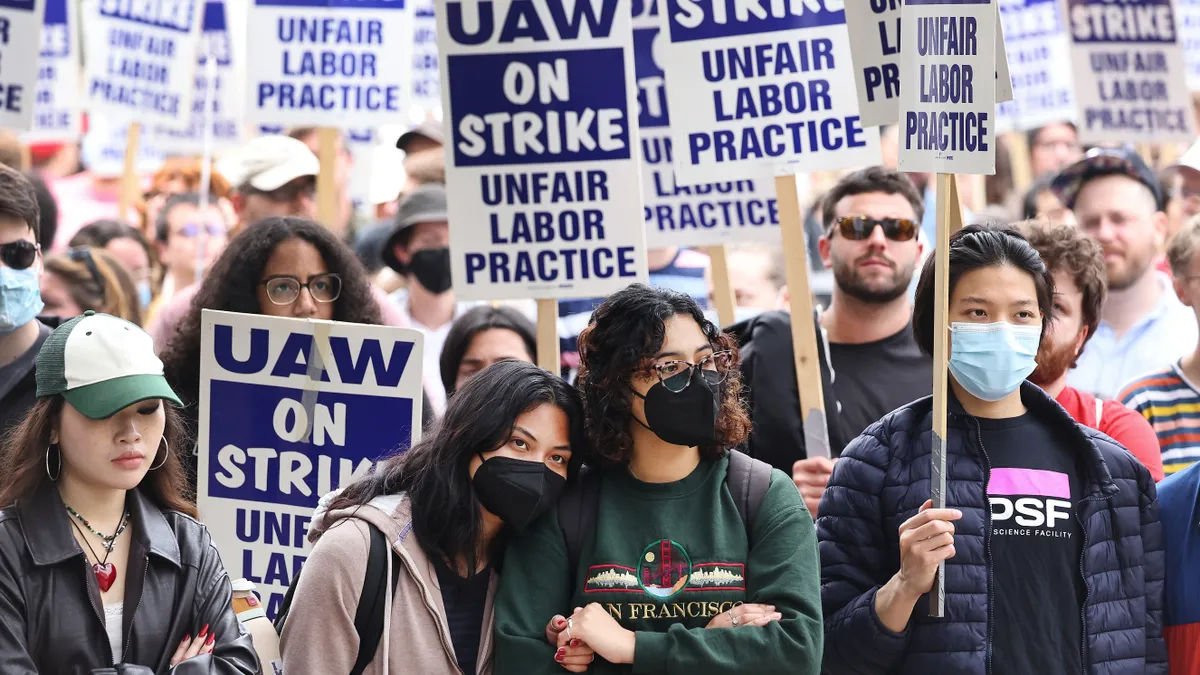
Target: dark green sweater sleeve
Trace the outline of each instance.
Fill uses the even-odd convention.
[[[783,618],[764,627],[747,627],[712,629],[689,629],[679,624],[662,633],[638,631],[636,639],[633,673],[647,675],[731,675],[747,673],[758,675],[818,675],[822,661],[823,629],[820,596],[820,569],[814,524],[791,478],[776,469],[750,533],[750,549],[747,561],[747,602],[774,605]]]
[[[559,526],[556,513],[553,508],[550,513],[510,543],[506,550],[495,606],[495,648],[494,675],[529,675],[546,674],[561,675],[567,672],[554,659],[556,648],[546,643],[545,628],[555,614],[570,615],[573,608],[569,606],[571,593],[569,565],[563,535]]]

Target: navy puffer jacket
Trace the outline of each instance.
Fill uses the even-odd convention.
[[[819,507],[817,527],[822,565],[822,595],[826,635],[823,669],[828,675],[990,675],[989,608],[992,596],[987,550],[991,519],[986,490],[989,467],[976,422],[951,396],[947,438],[947,504],[964,512],[956,523],[955,556],[946,563],[946,617],[940,620],[928,617],[928,597],[921,598],[904,633],[894,633],[883,626],[874,609],[876,591],[900,569],[899,528],[930,496],[932,401],[927,397],[894,411],[864,431],[840,456]],[[1164,557],[1155,486],[1146,468],[1107,435],[1081,426],[1039,388],[1025,382],[1021,390],[1022,400],[1033,415],[1073,429],[1082,466],[1086,467],[1084,498],[1076,506],[1085,533],[1082,564],[1086,585],[1082,651],[1086,674],[1097,675],[1167,674],[1166,648],[1162,636]]]

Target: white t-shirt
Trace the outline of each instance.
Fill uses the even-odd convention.
[[[114,665],[120,662],[122,654],[122,635],[123,613],[123,601],[104,605],[105,621],[105,626],[113,657],[113,663]]]

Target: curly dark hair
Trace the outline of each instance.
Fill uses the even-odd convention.
[[[593,465],[624,466],[631,458],[634,447],[629,425],[637,423],[632,416],[631,379],[635,373],[649,371],[654,355],[661,349],[665,338],[665,320],[676,315],[688,316],[695,320],[715,350],[729,350],[732,354],[728,373],[722,386],[721,405],[717,419],[716,444],[699,447],[702,459],[715,459],[746,440],[752,425],[741,396],[742,386],[736,341],[706,318],[694,300],[685,294],[635,283],[609,297],[593,313],[588,325],[579,335],[578,344],[581,363],[577,384],[584,402],[585,421],[590,441],[586,461]]]
[[[263,220],[245,229],[231,240],[204,279],[177,331],[163,350],[162,357],[167,380],[189,408],[198,400],[202,308],[252,314],[260,313],[257,288],[268,259],[279,245],[294,238],[304,239],[318,250],[330,272],[339,274],[342,280],[342,291],[334,306],[333,319],[337,321],[377,325],[382,323],[381,311],[372,294],[370,281],[364,268],[352,251],[321,225],[306,219],[291,217],[272,217]]]

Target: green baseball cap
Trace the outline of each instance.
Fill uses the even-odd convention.
[[[36,393],[38,397],[61,395],[80,413],[91,419],[104,419],[135,403],[152,399],[164,399],[181,407],[181,401],[165,380],[163,362],[155,355],[152,337],[135,324],[120,318],[88,310],[82,315],[59,325],[46,340],[36,358]]]

